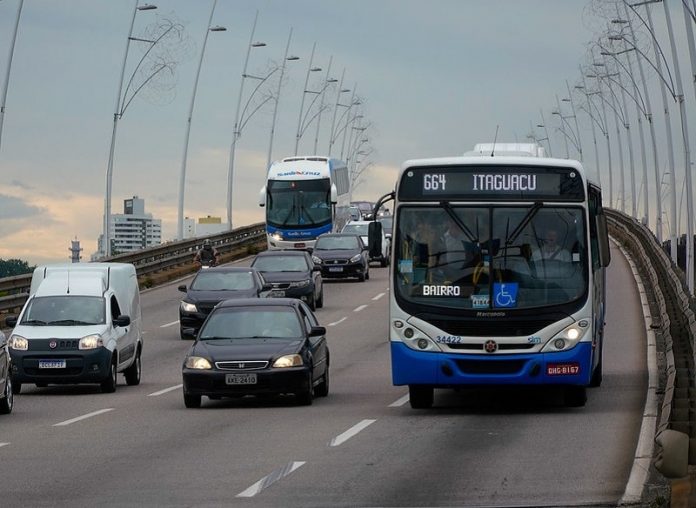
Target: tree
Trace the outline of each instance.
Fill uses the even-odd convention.
[[[28,262],[18,259],[11,259],[5,260],[0,258],[0,278],[1,278],[30,273],[34,270],[35,266],[29,266]]]

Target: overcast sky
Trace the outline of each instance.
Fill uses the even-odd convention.
[[[572,86],[580,77],[578,66],[587,62],[587,48],[597,24],[585,0],[367,0],[347,2],[310,0],[218,0],[212,24],[225,26],[228,31],[210,33],[198,87],[189,146],[185,195],[186,216],[226,216],[226,185],[234,118],[244,59],[256,11],[259,17],[254,38],[268,45],[252,49],[247,73],[260,75],[282,59],[291,26],[294,32],[289,52],[301,58],[289,64],[281,91],[273,153],[274,160],[293,154],[303,87],[313,43],[317,44],[313,64],[324,71],[312,73],[309,89],[320,89],[331,58],[330,77],[339,79],[345,69],[344,88],[357,89],[372,149],[371,163],[353,197],[373,200],[393,188],[398,167],[406,159],[461,154],[478,142],[492,140],[499,125],[498,141],[524,141],[543,110],[550,128],[558,122],[550,115],[557,95],[566,96],[566,79]],[[134,2],[106,0],[25,0],[12,64],[0,150],[0,258],[21,258],[33,263],[67,260],[71,238],[80,239],[86,259],[94,251],[102,226],[108,154],[120,70]],[[213,0],[153,0],[159,9],[137,12],[133,35],[146,38],[153,23],[166,18],[182,24],[186,43],[168,48],[177,66],[173,79],[142,90],[130,104],[118,126],[113,179],[112,212],[121,213],[124,199],[137,195],[145,199],[146,211],[163,220],[163,240],[176,236],[178,190],[186,122],[199,55]],[[235,226],[263,220],[256,198],[263,183],[272,116],[272,101],[250,117],[237,144],[233,207]],[[0,78],[4,78],[19,0],[0,0]],[[327,154],[332,113],[329,109],[321,117],[318,154]],[[147,43],[132,41],[125,78],[130,76]],[[316,122],[307,129],[299,146],[301,155],[313,152]],[[595,169],[588,122],[580,117],[586,145],[586,163]],[[550,129],[555,156],[565,157],[561,134]],[[676,25],[683,30],[680,1],[672,1]],[[689,77],[687,46],[683,44],[684,73]],[[326,103],[336,102],[336,88],[328,89]],[[693,90],[686,88],[687,101],[693,101]],[[247,79],[245,91],[250,92],[254,83]]]

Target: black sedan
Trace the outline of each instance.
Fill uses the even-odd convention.
[[[357,277],[361,282],[369,278],[369,254],[368,249],[359,235],[351,234],[327,233],[319,237],[316,241],[312,255],[315,263],[321,266],[323,278],[338,278]]]
[[[323,307],[323,288],[321,272],[321,267],[316,265],[308,252],[303,250],[269,250],[258,253],[250,265],[260,272],[265,280],[272,285],[272,290],[268,297],[285,297],[302,299],[312,310]]]
[[[198,272],[190,286],[180,285],[178,289],[186,294],[179,307],[180,336],[182,340],[193,340],[208,314],[221,301],[234,298],[244,298],[266,296],[271,289],[271,285],[267,283],[255,269],[247,267],[212,267]]]
[[[329,389],[329,352],[325,336],[326,332],[307,305],[298,299],[281,298],[277,299],[248,299],[228,300],[215,307],[203,325],[183,364],[183,392],[185,407],[198,408],[204,395],[212,399],[250,395],[293,394],[300,405],[311,405],[315,396],[327,396]]]
[[[13,397],[14,393],[12,388],[11,373],[11,361],[6,337],[2,331],[0,331],[0,414],[10,414],[13,408]]]

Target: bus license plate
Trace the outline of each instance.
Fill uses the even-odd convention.
[[[253,373],[248,374],[226,374],[226,384],[231,385],[242,385],[257,384],[257,374]]]
[[[39,360],[39,366],[38,364],[39,369],[62,369],[66,368],[66,360],[63,359],[59,360]]]
[[[579,364],[575,363],[570,363],[566,364],[547,364],[547,375],[552,376],[572,375],[576,375],[580,373],[580,368]]]
[[[343,271],[343,267],[329,267],[329,272],[341,272]]]

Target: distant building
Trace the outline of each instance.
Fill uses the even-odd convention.
[[[192,218],[185,217],[184,221],[184,239],[211,235],[227,231],[227,224],[222,222],[221,217],[209,216],[199,218],[196,223]]]
[[[70,257],[72,263],[79,263],[82,258],[81,253],[83,249],[80,247],[80,243],[76,236],[75,240],[71,240],[71,246],[68,250],[72,253]]]
[[[137,251],[161,244],[161,219],[154,219],[151,213],[145,213],[145,200],[135,196],[124,200],[124,214],[112,214],[110,224],[110,236],[112,240],[112,253],[117,254]],[[91,259],[97,259],[104,256],[103,234],[99,236],[98,243],[98,251]]]

